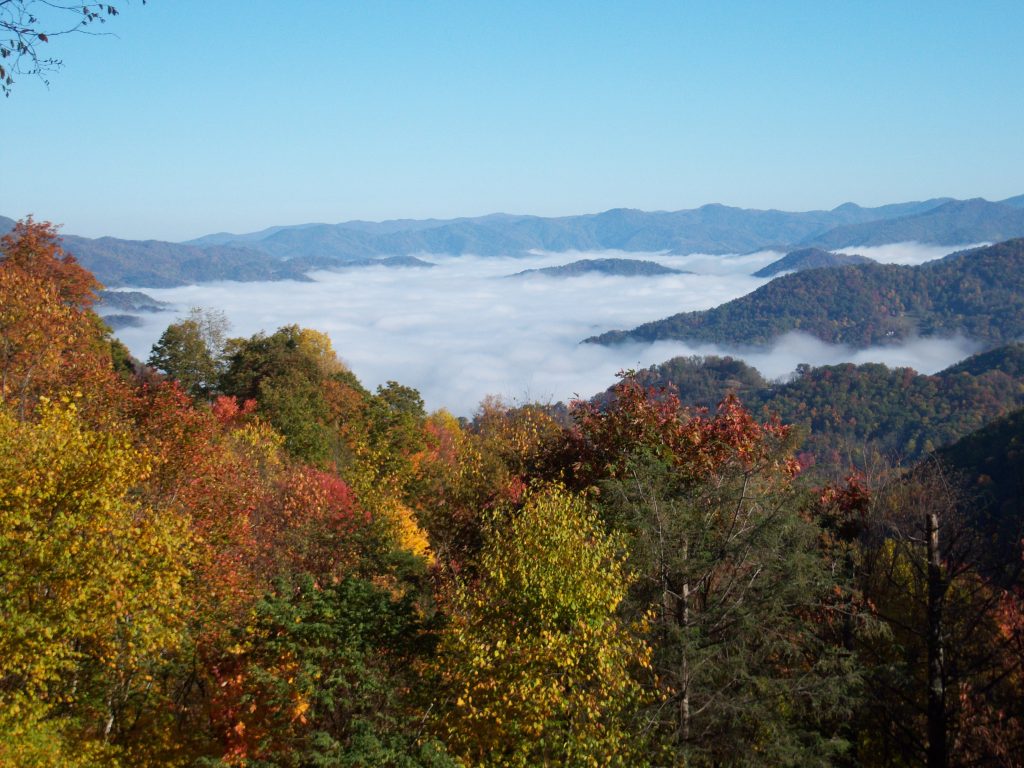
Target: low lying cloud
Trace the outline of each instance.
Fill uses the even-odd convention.
[[[914,242],[904,242],[871,247],[851,246],[837,250],[845,253],[862,255],[881,263],[905,265],[917,265],[938,259],[955,252],[986,245],[990,243],[967,244],[956,246],[925,244]]]
[[[232,322],[232,335],[247,336],[293,323],[328,332],[338,353],[369,388],[393,379],[419,389],[429,409],[446,408],[459,415],[470,415],[484,396],[492,393],[513,401],[553,401],[593,395],[612,384],[619,369],[646,367],[682,354],[731,354],[748,360],[769,377],[786,376],[801,362],[813,364],[875,360],[931,372],[962,358],[968,346],[961,340],[921,340],[904,347],[855,352],[799,335],[786,336],[769,352],[748,353],[709,346],[662,342],[608,347],[579,344],[583,338],[612,329],[623,329],[680,312],[709,308],[745,294],[768,282],[748,274],[782,255],[767,253],[738,256],[671,256],[651,253],[643,258],[701,274],[648,277],[622,277],[592,274],[571,278],[536,276],[515,280],[501,279],[518,271],[562,264],[584,257],[599,258],[622,254],[538,254],[525,258],[433,257],[435,269],[393,269],[378,267],[314,273],[315,282],[214,283],[170,289],[144,289],[153,298],[173,303],[177,311],[144,316],[142,327],[122,329],[117,335],[143,360],[167,325],[196,305],[223,310]]]
[[[596,253],[577,251],[555,252],[536,251],[535,256],[553,260],[553,265],[567,264],[582,259],[607,258],[621,258],[653,261],[668,267],[704,275],[750,275],[786,255],[783,251],[767,250],[744,254],[730,254],[724,255],[700,253],[681,255],[663,252],[629,252],[614,250],[609,250]]]
[[[769,350],[745,351],[733,351],[720,347],[700,347],[696,354],[727,354],[743,359],[762,373],[767,379],[787,379],[801,362],[817,366],[848,362],[858,364],[873,362],[882,363],[890,367],[909,367],[920,373],[931,374],[939,371],[979,350],[979,345],[961,336],[946,338],[931,337],[910,339],[898,344],[879,346],[856,350],[844,345],[829,344],[805,333],[792,332],[779,338]]]

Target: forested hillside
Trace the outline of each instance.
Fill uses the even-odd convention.
[[[1024,238],[986,247],[958,253],[918,266],[867,264],[811,270],[780,276],[752,293],[710,310],[685,313],[645,324],[630,331],[613,331],[585,340],[593,343],[612,344],[627,341],[675,340],[740,345],[767,345],[787,332],[802,331],[827,342],[847,344],[859,348],[921,336],[950,336],[959,333],[992,347],[1024,337]]]
[[[1024,346],[1016,344],[974,356],[935,375],[922,375],[908,368],[890,368],[881,364],[844,364],[818,367],[802,366],[794,380],[779,384],[764,380],[755,368],[733,358],[705,357],[677,358],[638,373],[640,380],[654,387],[672,387],[685,404],[713,409],[729,392],[738,395],[755,414],[777,415],[783,422],[801,427],[802,447],[823,467],[841,467],[866,453],[879,452],[895,463],[911,464],[927,454],[978,429],[1024,403]]]
[[[324,333],[296,326],[230,339],[217,311],[198,311],[166,328],[145,366],[131,360],[93,311],[99,284],[59,244],[51,225],[21,221],[0,246],[0,766],[530,766],[915,765],[939,750],[951,765],[1019,765],[1024,749],[1024,604],[1017,549],[996,581],[972,559],[971,532],[959,524],[957,494],[941,474],[891,469],[821,487],[805,480],[790,425],[757,416],[731,396],[705,414],[627,374],[603,402],[574,402],[565,424],[538,407],[483,402],[471,423],[425,411],[418,392],[393,381],[371,392],[344,366]],[[722,365],[721,377],[757,383],[743,370]],[[937,654],[945,661],[938,678],[927,662]]]

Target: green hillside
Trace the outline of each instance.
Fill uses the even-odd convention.
[[[630,331],[613,331],[585,340],[592,343],[609,344],[630,341],[672,340],[739,345],[768,345],[783,334],[798,330],[830,343],[843,343],[858,348],[920,336],[947,336],[962,334],[991,346],[1012,342],[1024,335],[1024,238],[964,252],[918,266],[867,264],[813,270],[781,276],[750,294],[710,310],[683,313],[642,325]]]

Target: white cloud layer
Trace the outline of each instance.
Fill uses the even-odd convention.
[[[170,289],[142,289],[155,298],[172,303],[177,311],[144,316],[143,327],[122,329],[118,334],[136,356],[144,360],[166,326],[194,306],[222,309],[232,322],[232,335],[247,336],[293,323],[327,332],[340,356],[369,388],[393,379],[419,389],[429,409],[446,408],[459,415],[470,415],[485,395],[497,394],[511,401],[566,400],[576,395],[591,396],[612,384],[619,369],[647,367],[679,354],[730,354],[745,359],[771,378],[786,376],[801,362],[813,364],[877,361],[893,365],[909,365],[924,372],[939,370],[970,352],[964,340],[920,340],[909,345],[853,352],[795,333],[780,340],[770,352],[746,353],[708,346],[665,342],[607,347],[579,344],[583,338],[612,329],[623,329],[685,311],[710,308],[754,290],[766,282],[749,274],[782,255],[773,253],[727,256],[649,254],[642,257],[700,274],[651,277],[584,276],[566,279],[538,275],[507,280],[505,276],[522,270],[564,264],[581,257],[641,256],[603,252],[599,254],[537,254],[528,258],[428,257],[438,265],[432,269],[365,268],[314,274],[315,282],[214,283]]]
[[[905,265],[917,265],[938,259],[951,253],[990,244],[986,243],[967,244],[956,246],[949,246],[929,244],[924,244],[916,242],[904,242],[871,247],[853,246],[846,247],[836,250],[844,253],[859,254],[881,263]]]

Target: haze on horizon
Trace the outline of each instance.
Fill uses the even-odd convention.
[[[204,2],[123,2],[102,36],[64,36],[45,49],[67,63],[47,86],[24,75],[0,106],[5,120],[0,215],[53,220],[71,234],[179,241],[218,231],[249,232],[275,225],[403,218],[448,218],[502,212],[548,216],[591,213],[618,207],[675,211],[714,202],[748,208],[795,210],[829,209],[849,200],[865,206],[942,196],[996,200],[1021,193],[1024,153],[1018,127],[1024,120],[1024,52],[1016,38],[1024,23],[1024,4],[1008,2],[827,5],[812,2],[512,4],[436,3]]]

